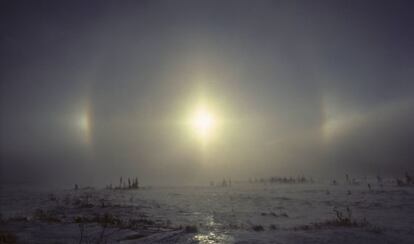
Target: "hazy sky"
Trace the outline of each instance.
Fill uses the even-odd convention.
[[[341,174],[348,172],[361,174],[402,174],[407,170],[414,170],[414,14],[414,3],[408,1],[98,1],[0,1],[0,61],[1,99],[0,134],[1,173],[3,181],[42,181],[83,182],[91,184],[116,182],[118,176],[138,176],[143,183],[190,183],[231,177],[241,179],[274,175],[321,174]],[[204,104],[220,123],[214,129],[208,143],[201,143],[185,122],[199,104]]]

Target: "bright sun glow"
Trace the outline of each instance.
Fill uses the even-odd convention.
[[[215,119],[213,115],[207,110],[203,108],[198,110],[197,111],[193,116],[191,120],[191,125],[198,136],[199,136],[203,139],[207,139],[211,134],[215,126]]]
[[[91,141],[91,123],[89,114],[87,110],[85,110],[85,111],[78,115],[77,121],[76,122],[76,126],[77,126],[80,133],[81,137],[84,141],[84,142],[89,144]]]

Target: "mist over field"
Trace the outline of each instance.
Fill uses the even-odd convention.
[[[311,2],[267,1],[252,4],[248,1],[181,1],[175,2],[153,1],[95,2],[5,2],[1,3],[1,167],[3,181],[57,182],[70,183],[75,179],[88,184],[102,183],[132,172],[138,172],[145,180],[164,184],[193,183],[230,175],[240,178],[273,174],[285,175],[310,174],[317,176],[341,174],[343,170],[363,174],[400,174],[407,170],[413,170],[413,135],[414,109],[412,5],[405,1],[390,2],[322,1]],[[188,128],[183,122],[200,101],[205,102],[222,122],[206,149],[201,149]]]
[[[223,0],[133,1],[6,1],[0,1],[0,243],[321,243],[411,243],[413,239],[414,133],[414,4],[409,1],[250,1]]]

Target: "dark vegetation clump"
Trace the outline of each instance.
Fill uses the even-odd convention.
[[[108,231],[108,228],[128,229],[133,230],[145,230],[145,233],[134,234],[123,240],[129,240],[138,239],[146,236],[152,232],[156,233],[171,223],[165,223],[165,225],[162,225],[158,222],[153,221],[145,218],[135,219],[123,220],[117,216],[113,215],[109,213],[104,214],[97,214],[90,216],[78,216],[73,219],[74,223],[78,224],[80,233],[79,242],[77,243],[107,243],[109,236],[115,233],[114,231]],[[91,223],[92,226],[97,225],[101,226],[101,230],[96,237],[97,232],[88,233],[88,227]],[[91,238],[95,238],[96,241],[91,242]]]
[[[72,197],[70,195],[66,195],[59,199],[56,195],[52,194],[47,195],[49,201],[55,202],[58,204],[50,209],[37,209],[28,217],[16,217],[4,219],[0,214],[0,224],[12,222],[30,222],[36,224],[40,222],[52,224],[78,224],[80,234],[77,243],[108,243],[109,238],[116,233],[116,229],[124,229],[144,231],[140,236],[146,236],[152,233],[169,230],[177,230],[177,228],[171,226],[171,221],[152,220],[147,218],[146,214],[139,214],[138,218],[131,218],[122,219],[121,217],[110,212],[102,213],[96,213],[95,209],[110,208],[116,207],[120,209],[121,205],[111,205],[109,201],[104,198],[98,198],[93,196],[92,192],[86,191],[82,187],[80,195]],[[14,234],[0,230],[0,243],[16,243]],[[190,226],[186,228],[187,232],[195,231]],[[131,187],[136,185],[138,181],[134,180],[131,183]],[[71,215],[78,211],[81,213],[77,216]],[[95,228],[99,227],[100,231]],[[135,211],[135,208],[130,209]]]
[[[198,231],[198,230],[197,226],[193,225],[187,225],[186,227],[185,225],[184,231],[187,233],[197,233]]]
[[[235,230],[243,228],[241,227],[243,226],[235,223],[231,223],[228,225],[228,229],[232,229]]]
[[[40,209],[36,209],[33,215],[33,217],[34,219],[50,223],[60,223],[61,221],[61,219],[52,211],[47,211]]]
[[[317,230],[333,228],[337,227],[350,228],[363,228],[371,232],[379,234],[383,232],[383,228],[374,225],[368,222],[365,218],[359,221],[352,218],[352,211],[348,206],[345,211],[345,212],[341,211],[336,208],[335,207],[333,211],[335,212],[336,218],[332,220],[327,220],[322,222],[312,223],[308,225],[304,225],[300,226],[294,228],[294,230]]]
[[[127,224],[128,228],[133,229],[139,228],[145,226],[151,226],[157,224],[152,220],[144,218],[139,218],[141,219],[130,219]]]
[[[74,222],[79,224],[96,223],[100,224],[100,225],[105,227],[109,226],[114,227],[122,227],[123,223],[121,219],[109,213],[107,213],[100,215],[101,214],[96,214],[92,217],[78,216],[74,218]]]
[[[95,223],[100,225],[103,227],[112,227],[126,229],[146,229],[151,228],[155,226],[160,227],[164,227],[170,225],[170,222],[163,223],[162,225],[150,219],[144,218],[130,219],[124,220],[112,214],[108,213],[102,214],[96,214],[92,216],[78,216],[74,218],[74,222],[78,224],[91,224]]]
[[[17,239],[16,235],[8,231],[6,231],[0,230],[0,243],[8,244],[12,244],[17,243]]]
[[[57,197],[53,194],[49,194],[48,197],[50,201],[58,201]]]
[[[139,234],[139,233],[137,234],[133,234],[128,236],[123,239],[124,240],[136,240],[147,236],[143,234]]]
[[[405,177],[401,179],[400,178],[396,178],[396,180],[397,186],[401,186],[399,187],[406,186],[413,186],[414,184],[414,179],[410,174],[409,176],[408,172],[405,172]]]
[[[25,216],[14,216],[16,217],[7,218],[9,219],[2,221],[4,222],[8,221],[23,222],[27,222],[31,219]]]
[[[264,227],[261,225],[255,225],[251,227],[253,228],[252,229],[257,232],[264,231]]]
[[[272,212],[266,213],[267,212],[263,212],[262,211],[261,216],[270,216],[278,218],[279,217],[284,217],[288,218],[289,217],[287,213],[285,212],[280,212],[280,214],[274,213],[276,212]]]
[[[96,216],[95,214],[95,221],[103,226],[121,226],[122,224],[122,220],[119,218],[109,213],[106,213],[102,215],[97,214]]]
[[[278,228],[276,225],[272,224],[269,226],[270,231],[271,230],[277,230]]]

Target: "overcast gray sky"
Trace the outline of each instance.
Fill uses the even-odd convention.
[[[64,1],[1,1],[0,6],[0,58],[1,100],[0,135],[1,172],[3,181],[43,181],[81,182],[92,184],[114,181],[120,176],[138,176],[144,183],[174,183],[187,184],[230,177],[237,179],[275,175],[313,175],[354,173],[363,174],[402,174],[414,167],[414,5],[409,1]],[[198,141],[185,121],[202,100],[219,123],[206,146]]]

